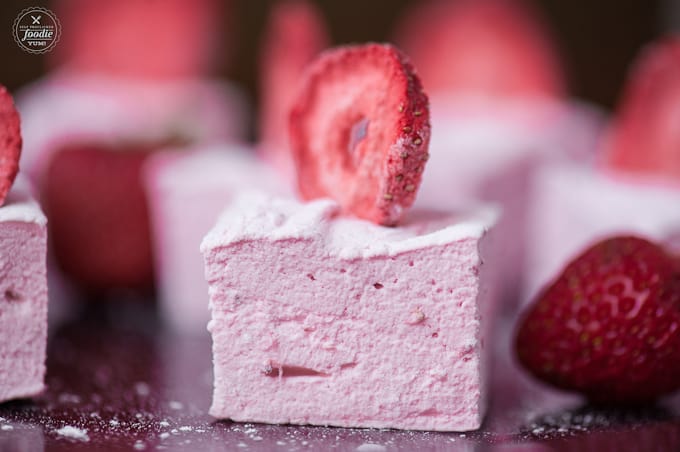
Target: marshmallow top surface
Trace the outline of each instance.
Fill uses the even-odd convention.
[[[4,204],[0,207],[0,222],[9,222],[14,221],[18,222],[35,223],[42,226],[46,225],[47,220],[36,200],[32,197],[28,183],[19,176],[15,182],[6,199]]]
[[[403,224],[397,227],[384,227],[363,220],[339,216],[339,207],[335,201],[322,199],[303,204],[294,200],[275,198],[258,192],[249,192],[240,196],[222,214],[215,227],[207,235],[200,246],[203,252],[247,240],[271,240],[308,239],[324,236],[331,254],[345,259],[364,258],[381,255],[393,255],[420,248],[444,244],[471,237],[480,238],[497,220],[499,213],[495,207],[488,206],[457,212],[413,211],[408,214]]]

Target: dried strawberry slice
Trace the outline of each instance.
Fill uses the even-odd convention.
[[[330,197],[338,201],[344,211],[382,225],[393,225],[398,222],[404,210],[413,204],[428,154],[430,131],[428,100],[409,60],[396,48],[387,44],[368,44],[359,46],[340,47],[325,52],[308,68],[302,89],[291,113],[291,145],[298,175],[299,193],[306,199]]]
[[[19,162],[22,146],[22,141],[20,129],[20,119],[17,111],[14,105],[12,97],[5,87],[0,85],[0,206],[4,203],[6,197],[11,188],[19,168]]]

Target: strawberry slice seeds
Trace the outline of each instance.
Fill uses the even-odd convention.
[[[359,46],[340,47],[325,52],[308,68],[302,89],[291,113],[290,131],[292,150],[298,175],[298,185],[301,196],[306,199],[330,197],[338,201],[344,211],[382,225],[396,225],[404,212],[414,201],[428,155],[430,131],[428,100],[410,62],[397,48],[386,44],[367,44]]]
[[[5,87],[0,85],[0,207],[4,202],[6,197],[12,186],[19,168],[19,162],[22,146],[22,141],[20,129],[20,120],[19,115],[14,105],[12,97]]]
[[[680,271],[677,260],[655,244],[637,237],[615,237],[596,244],[570,263],[556,281],[543,292],[525,314],[517,335],[516,350],[519,361],[536,377],[558,388],[581,392],[594,402],[608,404],[637,404],[650,402],[680,387]]]

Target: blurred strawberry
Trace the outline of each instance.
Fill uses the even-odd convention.
[[[260,123],[260,132],[261,150],[267,159],[286,174],[293,172],[289,148],[288,125],[288,116],[294,101],[304,68],[329,44],[322,15],[312,3],[306,0],[287,0],[276,4],[272,9],[264,39],[260,62],[260,77],[262,101]]]
[[[525,314],[518,329],[516,351],[520,362],[536,377],[558,388],[581,392],[594,402],[617,404],[636,404],[649,402],[680,388],[680,267],[677,260],[659,246],[641,238],[623,236],[611,238],[596,244],[572,261],[554,283],[547,287]]]
[[[565,88],[562,71],[557,55],[543,23],[531,9],[521,0],[432,0],[420,3],[405,14],[403,23],[397,30],[395,40],[405,52],[411,56],[426,89],[430,94],[441,93],[494,97],[560,96],[564,94]]]
[[[20,126],[20,119],[11,95],[4,86],[0,85],[0,206],[4,203],[5,199],[13,184],[17,173],[19,169],[19,162],[22,146],[22,140]]]
[[[87,292],[96,293],[113,288],[149,289],[153,284],[153,273],[149,222],[146,199],[141,180],[141,168],[147,156],[157,148],[150,146],[137,146],[117,147],[95,144],[75,144],[56,151],[51,157],[43,183],[41,196],[48,218],[48,229],[51,246],[58,264],[64,273]]]
[[[634,64],[606,145],[604,158],[607,165],[613,168],[625,171],[665,176],[680,182],[680,35],[664,39],[646,48]]]
[[[126,0],[104,1],[80,0],[56,0],[55,11],[62,23],[62,38],[51,55],[54,63],[82,72],[119,76],[147,78],[165,78],[203,76],[214,66],[220,40],[222,8],[224,3],[220,0]]]

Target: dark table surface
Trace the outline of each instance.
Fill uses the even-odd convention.
[[[228,450],[259,451],[378,451],[405,450],[446,451],[450,450],[475,451],[495,450],[506,451],[680,451],[680,397],[670,398],[658,406],[628,411],[590,407],[577,397],[560,394],[540,386],[515,369],[509,352],[507,327],[501,330],[493,379],[490,411],[481,431],[464,433],[445,433],[247,424],[218,421],[207,415],[212,387],[210,338],[207,334],[191,337],[173,335],[162,328],[150,304],[103,305],[89,309],[75,320],[51,331],[48,349],[47,392],[33,400],[17,401],[0,405],[0,451],[81,450],[128,450],[207,451]]]

